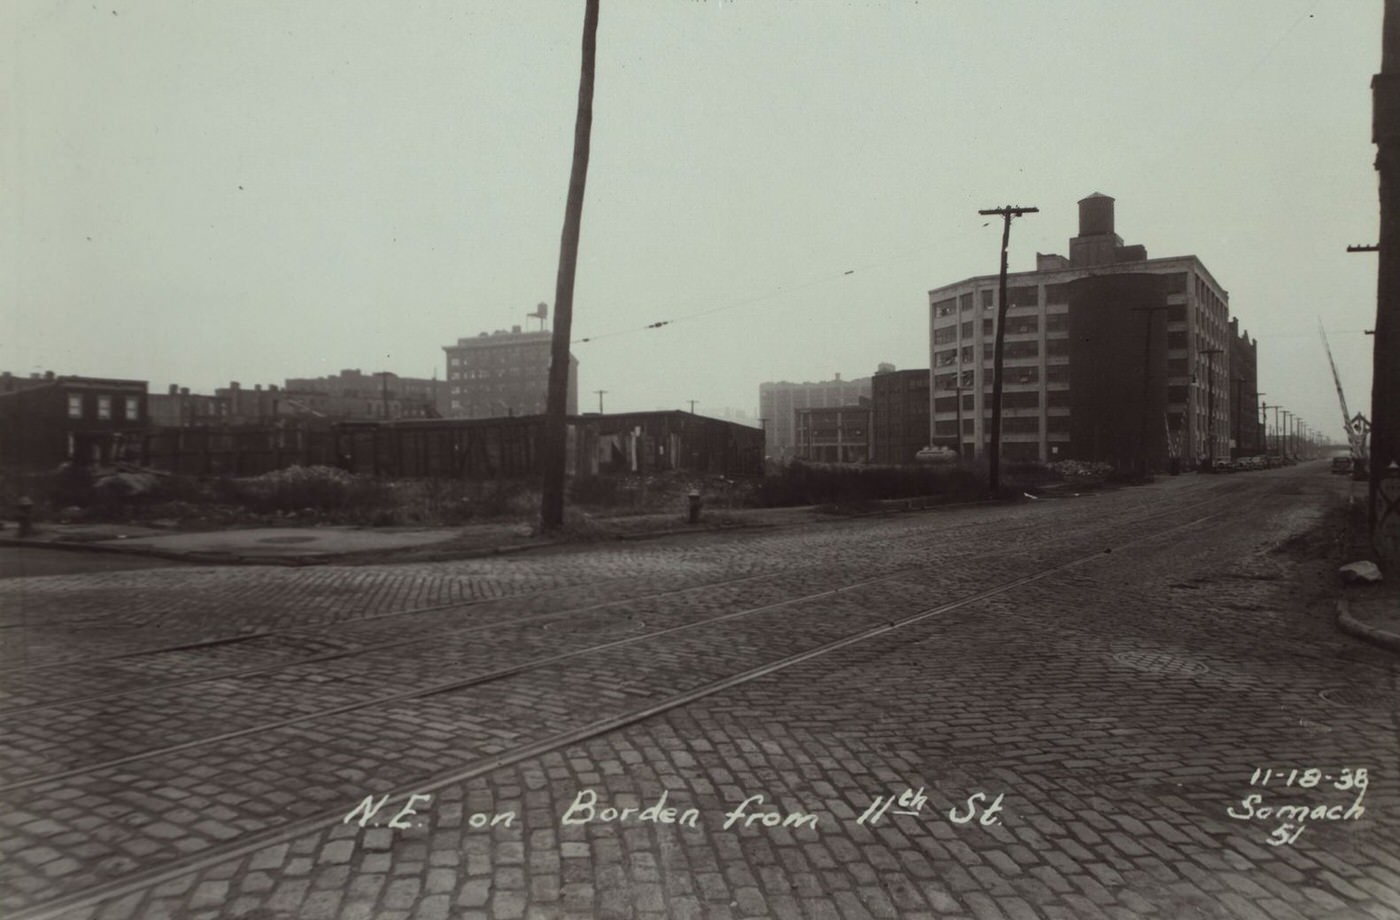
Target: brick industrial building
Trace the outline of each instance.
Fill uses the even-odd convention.
[[[930,375],[928,369],[898,371],[890,364],[881,364],[872,380],[871,461],[878,464],[912,464],[919,450],[930,445]]]
[[[858,405],[827,407],[799,408],[794,411],[796,442],[793,455],[795,459],[828,463],[863,463],[871,460],[871,437],[872,417],[871,400],[862,397]]]
[[[456,418],[483,418],[544,414],[546,408],[552,337],[549,331],[522,332],[518,325],[509,332],[482,333],[475,338],[460,338],[455,345],[444,346],[447,364],[447,389],[444,415]],[[577,359],[570,355],[566,414],[577,415]]]
[[[1079,234],[1069,241],[1069,256],[1037,254],[1036,271],[1009,273],[1004,355],[1002,450],[1008,460],[1084,459],[1163,469],[1172,457],[1189,463],[1208,457],[1229,458],[1235,433],[1232,380],[1241,394],[1258,391],[1254,361],[1242,367],[1233,344],[1239,337],[1228,315],[1228,294],[1195,255],[1149,259],[1143,245],[1126,246],[1114,230],[1114,199],[1097,193],[1079,202]],[[933,376],[932,437],[937,444],[957,444],[965,457],[983,452],[989,437],[998,276],[988,274],[930,290],[931,367]]]

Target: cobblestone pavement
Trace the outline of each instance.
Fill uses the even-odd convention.
[[[1392,917],[1400,915],[1400,800],[1395,658],[1334,631],[1327,547],[1306,535],[1343,489],[1318,466],[1226,477],[1187,477],[1082,499],[857,520],[800,528],[427,565],[308,570],[176,569],[12,579],[1,583],[0,914],[9,917],[347,918],[976,917]]]

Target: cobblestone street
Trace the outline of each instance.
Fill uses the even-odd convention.
[[[1353,486],[1317,464],[1233,476],[1164,478],[1152,486],[1007,506],[973,507],[421,564],[302,568],[176,566],[0,580],[0,916],[31,918],[719,918],[1387,918],[1400,916],[1400,743],[1396,656],[1336,631],[1334,566],[1314,528]]]

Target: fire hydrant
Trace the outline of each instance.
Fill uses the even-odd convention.
[[[699,490],[691,490],[688,495],[688,510],[689,514],[688,519],[690,524],[695,524],[699,522],[701,509],[701,498]]]
[[[16,518],[18,525],[18,535],[23,538],[32,534],[32,523],[33,501],[26,496],[19,499],[16,503]]]

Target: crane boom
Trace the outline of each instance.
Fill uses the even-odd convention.
[[[1340,379],[1321,319],[1319,317],[1319,330],[1328,359],[1341,409],[1344,427],[1353,459],[1359,461],[1364,459],[1365,447],[1364,419],[1358,417],[1354,420],[1349,412]]]

